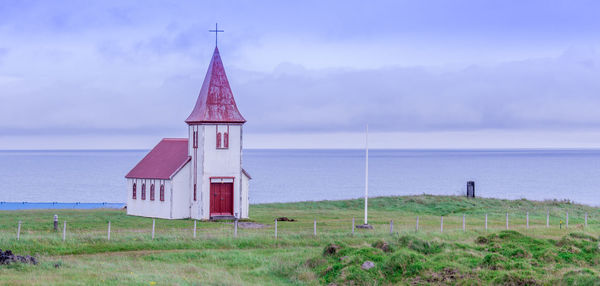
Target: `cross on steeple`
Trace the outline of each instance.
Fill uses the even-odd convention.
[[[214,32],[215,34],[215,46],[217,46],[217,36],[219,32],[224,32],[224,30],[219,30],[218,27],[218,23],[216,23],[215,26],[215,30],[209,30],[209,32]]]

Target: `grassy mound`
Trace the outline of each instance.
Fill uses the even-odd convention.
[[[437,240],[426,241],[416,236],[405,235],[360,245],[347,245],[338,241],[328,245],[322,255],[308,260],[306,264],[321,278],[321,282],[326,284],[333,283],[340,285],[361,285],[407,283],[421,284],[425,283],[442,284],[453,283],[470,284],[526,285],[539,285],[552,283],[571,285],[600,285],[600,274],[597,267],[600,263],[600,250],[597,238],[581,233],[573,233],[565,236],[558,240],[536,238],[514,231],[501,231],[501,232],[478,237],[472,243],[445,242]],[[373,262],[374,267],[366,269],[361,266],[368,261]]]

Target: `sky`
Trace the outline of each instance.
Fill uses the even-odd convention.
[[[533,1],[490,1],[468,0],[442,1],[24,1],[0,0],[0,149],[149,149],[163,137],[186,137],[185,120],[195,104],[215,43],[214,35],[208,32],[218,21],[220,30],[218,45],[239,110],[247,120],[244,129],[245,148],[363,148],[365,126],[369,124],[369,145],[373,148],[447,149],[453,148],[600,148],[600,26],[598,1],[555,0]]]

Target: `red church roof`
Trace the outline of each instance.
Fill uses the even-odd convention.
[[[189,124],[196,123],[244,123],[246,121],[238,110],[222,63],[218,48],[216,47],[194,109],[185,122]]]
[[[126,175],[126,178],[159,179],[169,179],[191,159],[188,155],[188,139],[182,138],[164,138]]]

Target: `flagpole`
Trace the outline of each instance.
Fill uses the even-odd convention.
[[[365,147],[365,156],[366,154],[365,163],[365,194],[364,219],[364,224],[368,226],[368,161],[369,157],[368,140],[368,123],[366,126]]]

